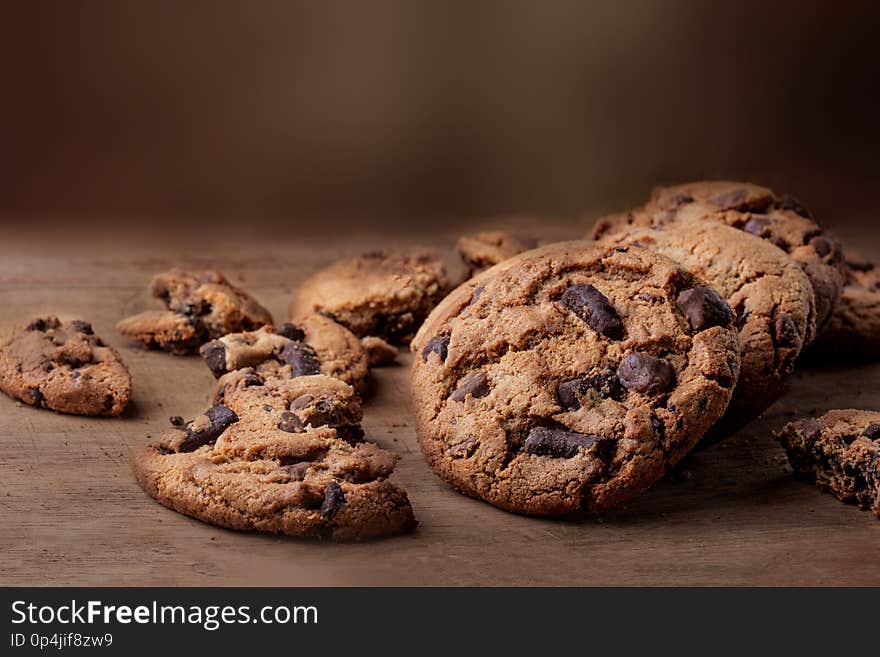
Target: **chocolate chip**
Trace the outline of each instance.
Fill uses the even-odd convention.
[[[748,197],[748,193],[746,189],[736,189],[717,195],[711,201],[721,209],[734,209],[742,206]]]
[[[237,415],[226,406],[219,405],[208,409],[205,414],[210,421],[210,426],[200,431],[192,431],[192,422],[188,423],[185,429],[187,436],[180,444],[178,448],[178,452],[191,452],[205,445],[213,444],[225,430],[239,419]]]
[[[362,427],[356,424],[342,424],[335,427],[337,438],[350,444],[355,445],[363,441],[365,433]]]
[[[776,320],[774,330],[774,335],[777,345],[783,347],[793,347],[799,342],[800,337],[796,323],[790,315],[786,314],[782,314]]]
[[[296,342],[292,342],[284,345],[278,357],[285,363],[291,366],[291,373],[292,377],[317,374],[320,374],[320,365],[315,352],[310,346],[303,343]]]
[[[425,363],[431,353],[435,353],[439,355],[441,362],[444,362],[447,356],[449,341],[450,343],[450,337],[446,335],[439,335],[430,339],[422,351],[422,357]]]
[[[304,394],[294,399],[289,405],[289,410],[299,410],[305,408],[311,404],[314,399],[312,395]]]
[[[834,250],[834,246],[831,240],[823,236],[819,235],[811,239],[809,243],[815,250],[818,255],[823,258],[830,254]]]
[[[249,372],[242,378],[242,384],[244,387],[261,386],[264,382],[262,378],[257,374],[253,372]]]
[[[690,195],[682,192],[677,192],[671,199],[671,201],[674,205],[679,206],[687,204],[694,202],[694,198]]]
[[[224,344],[218,340],[214,340],[205,344],[201,348],[201,354],[206,364],[214,376],[218,378],[226,372],[226,352]]]
[[[184,426],[185,422],[184,418],[180,416],[171,416],[169,419],[172,426],[179,427]]]
[[[753,217],[743,226],[743,230],[746,232],[756,236],[761,236],[765,228],[766,228],[772,223],[769,219],[761,217]]]
[[[279,430],[289,433],[301,433],[304,431],[304,427],[303,423],[299,417],[293,413],[286,411],[282,413],[280,421],[277,426]]]
[[[324,500],[320,508],[320,512],[323,517],[328,520],[333,518],[338,512],[346,500],[344,492],[339,484],[335,482],[330,482],[326,484],[324,492]]]
[[[451,445],[449,449],[449,454],[454,458],[469,458],[474,452],[477,445],[477,438],[473,435],[469,435],[462,441]]]
[[[675,372],[672,366],[665,360],[640,352],[632,352],[623,359],[617,369],[617,374],[620,381],[628,390],[651,395],[668,391],[675,385]]]
[[[275,329],[277,334],[292,340],[299,342],[305,340],[305,334],[303,330],[297,326],[291,323],[285,323]]]
[[[22,397],[22,401],[28,404],[41,407],[45,406],[45,397],[37,387],[32,387],[27,389]]]
[[[863,435],[869,439],[874,440],[880,439],[880,423],[875,423],[868,426],[864,431]]]
[[[806,206],[793,196],[789,195],[783,195],[779,200],[777,205],[781,209],[791,211],[805,218],[811,219],[813,218],[812,214]]]
[[[484,372],[480,371],[471,375],[452,393],[451,398],[455,401],[459,402],[464,401],[467,395],[470,394],[475,398],[483,397],[490,392],[490,388],[487,376]]]
[[[88,335],[93,335],[93,328],[91,324],[87,322],[80,320],[72,320],[71,325],[74,331]]]
[[[715,326],[727,326],[733,319],[733,314],[726,302],[711,288],[704,286],[699,286],[682,291],[677,298],[676,305],[687,318],[693,330],[699,332]]]
[[[557,387],[557,396],[562,406],[567,410],[578,410],[581,406],[580,399],[591,391],[595,391],[601,398],[610,398],[616,401],[620,401],[626,396],[626,390],[621,384],[614,370],[607,368],[597,374],[590,376],[579,377],[562,383]]]
[[[60,326],[60,322],[55,317],[51,317],[47,318],[39,318],[32,321],[26,328],[27,331],[40,331],[42,332],[51,329],[57,328]]]
[[[603,438],[599,435],[585,434],[572,431],[564,427],[547,427],[539,426],[531,428],[524,443],[524,449],[526,453],[543,456],[549,456],[557,458],[570,458],[576,455],[580,449],[586,449]]]
[[[600,291],[590,284],[577,284],[569,287],[561,296],[560,303],[579,317],[594,330],[604,336],[616,340],[623,339],[624,327],[616,311],[609,301]]]
[[[303,461],[298,463],[284,467],[292,481],[302,481],[304,480],[308,470],[311,466],[311,462]]]
[[[481,295],[485,288],[485,285],[479,284],[473,288],[470,300],[468,305],[472,305],[476,303],[479,299]]]

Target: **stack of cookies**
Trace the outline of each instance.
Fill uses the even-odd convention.
[[[365,439],[362,402],[371,392],[371,368],[395,362],[401,345],[412,351],[411,390],[419,444],[433,472],[459,491],[515,513],[555,516],[606,511],[654,485],[694,448],[721,440],[758,416],[784,393],[786,377],[805,359],[880,356],[880,268],[844,250],[799,201],[756,185],[730,182],[701,182],[659,189],[639,208],[599,219],[584,239],[541,245],[541,238],[487,230],[459,239],[460,275],[451,275],[438,251],[420,248],[376,252],[340,261],[311,275],[294,291],[289,321],[276,326],[266,308],[218,272],[173,270],[155,276],[149,290],[165,307],[119,321],[118,331],[146,346],[179,355],[199,354],[216,380],[210,408],[191,420],[176,416],[159,438],[136,450],[131,461],[137,481],[158,502],[180,512],[223,527],[329,539],[363,539],[409,532],[418,524],[405,491],[390,480],[397,457]],[[24,403],[67,413],[119,416],[131,397],[131,376],[117,353],[97,338],[88,322],[39,317],[0,345],[0,389]],[[792,422],[777,434],[795,471],[841,499],[880,513],[880,412],[849,409]]]

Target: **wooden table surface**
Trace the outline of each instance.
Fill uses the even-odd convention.
[[[179,358],[129,345],[112,329],[119,318],[152,306],[145,289],[151,275],[171,265],[219,268],[248,289],[282,320],[292,288],[310,271],[344,253],[353,253],[389,243],[379,234],[360,239],[252,238],[209,243],[172,238],[167,235],[96,240],[72,235],[47,242],[28,235],[7,236],[0,245],[0,329],[47,311],[91,320],[100,336],[119,350],[134,376],[134,404],[122,419],[94,419],[60,415],[20,405],[0,394],[0,585],[22,585],[835,585],[880,584],[880,520],[794,479],[771,432],[795,416],[840,407],[880,408],[880,364],[803,369],[792,375],[789,392],[760,419],[723,443],[688,457],[677,475],[603,518],[565,521],[521,517],[457,494],[432,474],[420,456],[409,408],[407,355],[399,366],[375,371],[375,393],[365,404],[365,428],[370,439],[402,456],[395,477],[407,489],[421,525],[413,535],[359,544],[331,544],[222,530],[163,508],[140,491],[129,471],[128,450],[165,428],[171,415],[193,416],[206,406],[213,378],[197,357]],[[875,230],[849,226],[840,231],[875,256],[880,256]],[[424,235],[414,241],[449,247],[453,235]]]

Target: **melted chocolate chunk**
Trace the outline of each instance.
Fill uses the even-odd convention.
[[[71,325],[74,331],[88,335],[93,335],[93,328],[91,324],[87,322],[80,320],[72,320]]]
[[[777,206],[781,209],[791,211],[807,219],[812,219],[813,215],[806,206],[793,196],[789,195],[783,195],[778,201]]]
[[[282,413],[278,426],[277,424],[279,430],[289,433],[302,433],[304,430],[304,426],[302,420],[292,412],[286,411]]]
[[[774,336],[777,345],[783,347],[792,347],[796,345],[800,339],[796,323],[790,315],[786,314],[782,314],[776,320],[774,327]]]
[[[320,512],[323,517],[328,520],[332,519],[338,512],[346,500],[344,492],[339,484],[335,482],[330,482],[326,484],[324,492],[324,500],[320,508]]]
[[[238,416],[226,406],[219,405],[208,409],[205,414],[210,421],[210,426],[201,430],[192,430],[192,422],[188,423],[184,429],[188,436],[181,442],[178,448],[178,452],[191,452],[205,445],[213,444],[226,429],[239,420]]]
[[[184,417],[178,416],[171,416],[169,419],[172,426],[178,427],[182,427],[185,423]]]
[[[736,189],[717,195],[711,201],[720,208],[724,210],[742,207],[748,197],[748,191],[745,189]]]
[[[876,423],[868,426],[865,430],[863,434],[867,438],[872,440],[876,440],[880,439],[880,423]]]
[[[564,427],[551,427],[537,426],[530,430],[523,446],[526,453],[542,456],[548,456],[556,458],[572,458],[582,449],[586,449],[598,441],[602,440],[601,436],[590,434],[584,434],[572,431]]]
[[[711,288],[704,286],[699,286],[682,291],[678,296],[676,304],[680,311],[687,317],[692,328],[696,333],[716,326],[727,326],[733,321],[733,314],[726,302]]]
[[[423,361],[426,361],[431,353],[435,353],[439,355],[441,362],[444,362],[447,356],[449,341],[450,343],[450,337],[445,335],[438,335],[429,340],[422,351],[422,355]]]
[[[55,318],[39,318],[32,321],[26,328],[27,331],[38,331],[43,332],[49,329],[54,329],[60,327],[60,321]]]
[[[467,395],[470,394],[476,398],[482,397],[486,395],[490,392],[490,387],[487,376],[484,372],[480,371],[471,375],[452,393],[451,398],[455,401],[459,402],[464,401]]]
[[[264,382],[262,378],[257,374],[253,372],[249,372],[242,378],[242,383],[244,387],[261,386]]]
[[[305,338],[305,334],[303,330],[294,324],[288,322],[281,325],[275,330],[277,334],[292,340],[299,342],[303,341]]]
[[[292,377],[317,374],[320,374],[320,365],[315,352],[310,346],[303,343],[295,342],[285,344],[279,355],[281,361],[291,366],[291,371]]]
[[[591,284],[578,284],[568,287],[559,300],[561,304],[576,315],[595,331],[600,334],[611,339],[620,340],[624,338],[624,327],[617,312],[606,297]]]
[[[591,391],[595,391],[600,398],[610,398],[616,401],[622,401],[626,394],[626,390],[621,384],[614,369],[606,368],[596,375],[580,377],[561,383],[557,390],[557,397],[564,410],[578,410],[581,406],[580,399],[585,396]]]
[[[218,378],[226,372],[226,352],[224,344],[218,340],[215,340],[202,345],[201,352],[206,364],[214,376]]]
[[[617,369],[617,375],[621,382],[628,390],[651,395],[667,392],[675,385],[675,372],[672,366],[665,360],[640,352],[632,352],[623,359]]]
[[[771,223],[770,219],[762,217],[753,217],[743,226],[743,230],[746,232],[756,236],[761,236],[764,231]]]
[[[818,255],[823,258],[831,254],[834,249],[833,242],[824,236],[819,235],[811,239],[809,243],[815,250]]]

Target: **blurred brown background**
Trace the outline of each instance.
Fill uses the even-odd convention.
[[[3,101],[0,105],[0,213],[9,226],[104,219],[118,225],[165,221],[200,226],[244,219],[300,231],[326,216],[366,228],[449,226],[473,216],[513,212],[566,216],[612,210],[640,200],[653,184],[707,176],[749,178],[802,196],[827,223],[872,220],[877,210],[880,60],[875,49],[880,13],[876,3],[823,2],[773,3],[684,0],[608,2],[221,2],[21,2],[4,5],[0,42]]]

